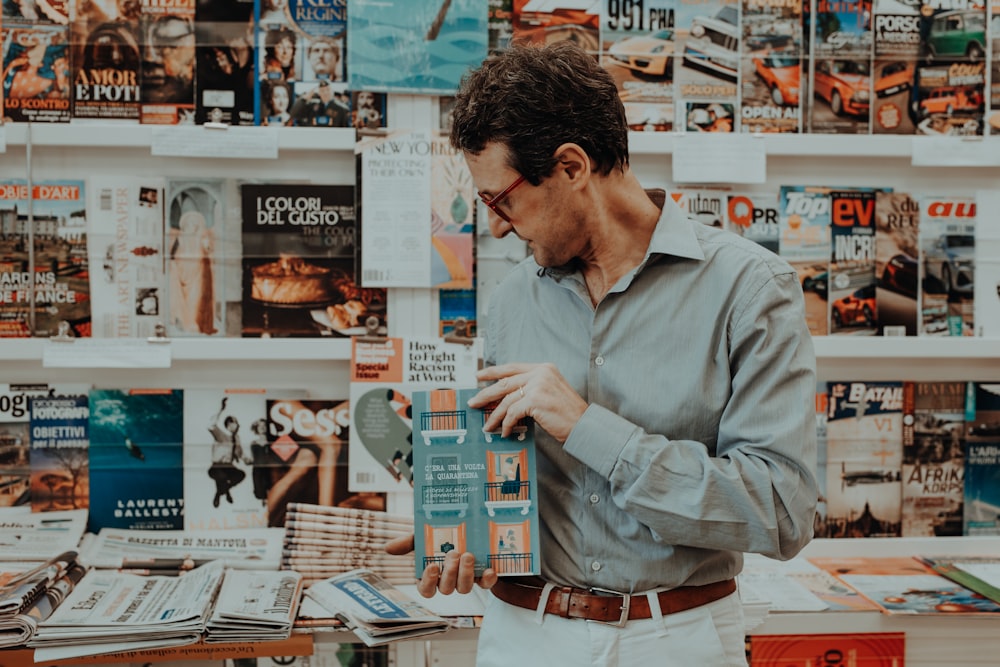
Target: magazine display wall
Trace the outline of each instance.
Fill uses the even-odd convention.
[[[88,382],[100,387],[259,387],[316,389],[347,385],[350,354],[349,339],[175,338],[165,343],[105,339],[104,364],[73,368],[66,353],[51,355],[53,345],[75,345],[37,338],[0,340],[0,357],[6,382]],[[165,139],[151,126],[19,125],[0,126],[0,148],[7,147],[0,161],[0,179],[23,178],[28,172],[36,179],[79,178],[92,175],[138,174],[142,175],[297,180],[333,184],[353,184],[355,177],[354,130],[282,128],[276,132],[278,159],[238,159],[218,157],[152,156],[152,149]],[[766,182],[740,189],[774,189],[783,184],[870,185],[974,195],[977,190],[1000,188],[1000,167],[912,167],[911,160],[915,137],[789,135],[760,137],[767,154]],[[1000,380],[1000,340],[988,338],[952,338],[827,336],[816,338],[819,380]],[[773,615],[756,632],[774,633],[900,630],[907,632],[909,665],[957,665],[991,664],[1000,648],[995,623],[978,619],[884,618],[869,612],[817,616],[813,614]],[[389,289],[390,336],[436,335],[439,322],[435,289]],[[685,150],[685,136],[671,133],[632,133],[632,164],[647,187],[674,188],[670,160],[672,152]],[[455,634],[460,641],[433,641],[425,647],[400,645],[397,664],[473,664],[474,631]],[[810,555],[861,553],[872,555],[912,554],[918,551],[918,541],[905,538],[855,540],[821,540],[809,546]],[[429,97],[390,95],[390,116],[395,127],[430,127],[436,115],[435,102]],[[163,345],[169,349],[167,367],[144,368],[129,355]],[[411,498],[391,497],[389,511],[408,511]],[[975,643],[977,656],[954,650],[962,643]],[[1000,224],[993,212],[985,212],[980,224]],[[198,127],[206,142],[211,143],[217,130]],[[973,140],[994,143],[993,151],[1000,154],[1000,137]]]

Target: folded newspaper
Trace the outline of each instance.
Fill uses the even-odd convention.
[[[20,600],[16,610],[0,614],[0,648],[7,648],[25,645],[35,633],[40,622],[48,618],[82,578],[87,570],[75,560],[75,552],[66,552],[48,563],[25,573],[34,584],[29,595],[20,597],[15,593],[12,597]],[[15,589],[20,589],[19,585],[15,584]]]
[[[0,515],[0,561],[46,561],[57,554],[77,548],[85,533],[88,517],[88,509],[54,511],[33,513],[8,511],[16,508],[4,508]]]
[[[34,648],[36,663],[131,650],[153,649],[194,643],[202,638],[213,600],[220,586],[224,569],[221,562],[215,561],[178,576],[146,576],[113,571],[91,570],[76,584],[72,591],[50,616],[39,624],[34,636],[27,645]]]
[[[228,642],[280,640],[290,636],[302,593],[302,574],[292,571],[250,570],[227,569],[214,607],[206,627],[206,642]]]
[[[79,558],[88,566],[100,569],[141,569],[153,574],[158,569],[177,569],[177,562],[190,559],[196,564],[220,559],[228,567],[260,570],[269,569],[278,570],[280,565],[284,528],[257,528],[227,531],[142,530],[106,528],[85,542]]]
[[[446,619],[432,612],[370,569],[360,568],[313,583],[306,591],[305,595],[338,617],[368,646],[375,646],[398,640],[442,632],[448,629],[449,625]]]

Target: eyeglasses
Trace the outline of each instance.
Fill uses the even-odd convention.
[[[484,205],[506,222],[510,223],[511,221],[507,214],[498,208],[498,204],[504,199],[525,180],[525,175],[520,175],[516,180],[494,197],[489,198],[480,191],[478,194]]]

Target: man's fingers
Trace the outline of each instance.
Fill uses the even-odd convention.
[[[431,564],[426,567],[422,577],[417,583],[417,590],[422,597],[429,598],[434,597],[440,579],[441,569],[439,565],[435,564]]]
[[[492,587],[498,580],[498,574],[493,568],[487,568],[480,577],[479,584],[481,588],[486,589],[492,588]]]
[[[412,535],[396,538],[388,542],[384,546],[384,550],[388,553],[394,555],[404,555],[413,552],[415,548],[414,536]]]
[[[454,550],[446,554],[443,567],[441,571],[440,581],[438,583],[438,590],[443,594],[448,595],[455,591],[458,578],[460,561],[460,554]]]
[[[474,573],[475,558],[473,554],[466,552],[460,558],[456,588],[459,593],[469,593],[472,589],[475,583],[475,571]]]

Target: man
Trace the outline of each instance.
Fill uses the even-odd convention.
[[[350,110],[336,99],[333,88],[329,82],[321,80],[315,88],[299,97],[295,101],[290,112],[292,124],[298,126],[348,127]]]
[[[804,316],[804,302],[795,271],[776,255],[736,235],[689,220],[668,197],[651,198],[629,166],[626,116],[613,79],[581,48],[562,42],[544,47],[512,47],[467,76],[456,98],[450,141],[463,152],[497,238],[513,233],[526,241],[534,255],[519,264],[492,293],[487,321],[487,366],[477,377],[491,383],[468,402],[473,408],[499,402],[483,429],[509,435],[519,420],[531,417],[537,426],[541,578],[499,577],[488,568],[477,583],[492,591],[479,637],[477,665],[745,665],[743,613],[734,583],[746,551],[788,560],[811,540],[816,501],[815,358]],[[474,583],[474,556],[449,552],[442,566],[428,566],[417,586],[422,595],[469,591]],[[386,545],[395,554],[413,547],[405,538]]]
[[[174,15],[166,15],[157,19],[152,25],[149,33],[150,41],[145,50],[142,79],[142,101],[148,103],[194,103],[195,43],[195,33],[193,23],[188,19]]]
[[[306,56],[312,70],[315,79],[334,81],[339,81],[343,78],[340,70],[341,52],[340,44],[336,39],[324,36],[314,39],[307,47]]]

